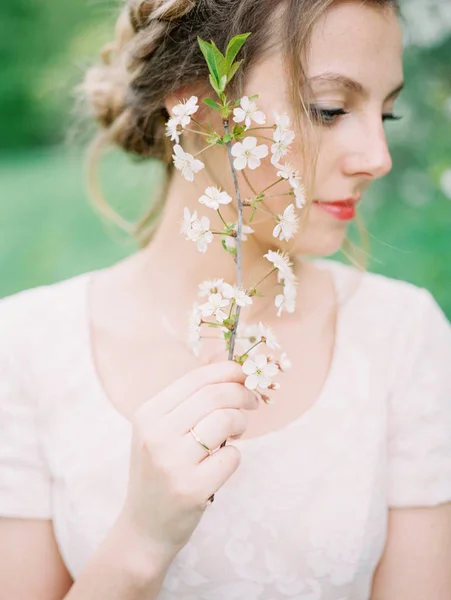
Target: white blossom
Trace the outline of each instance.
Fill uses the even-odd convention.
[[[188,316],[188,344],[191,349],[196,356],[199,356],[201,347],[200,327],[201,327],[202,316],[200,308],[198,303],[196,302],[193,307]]]
[[[175,117],[170,118],[166,124],[166,136],[170,137],[171,141],[175,141],[178,145],[180,141],[180,136],[183,131],[183,127],[181,125],[179,118]]]
[[[305,206],[306,201],[305,190],[305,189],[302,183],[298,183],[300,184],[298,186],[294,188],[295,199],[295,203],[297,208],[300,209]]]
[[[251,126],[251,119],[258,124],[262,125],[266,123],[266,117],[263,112],[258,110],[258,107],[255,101],[250,100],[248,96],[245,96],[240,99],[240,107],[234,109],[233,112],[234,115],[233,120],[237,123],[245,122],[245,131]]]
[[[247,167],[252,170],[253,170],[261,166],[261,160],[267,156],[269,152],[268,147],[264,145],[257,146],[257,137],[249,136],[244,138],[243,142],[236,142],[232,147],[231,153],[235,157],[234,166],[236,170],[242,170]]]
[[[197,219],[198,221],[197,211],[195,211],[191,214],[188,208],[186,206],[184,209],[184,218],[181,227],[180,232],[186,236],[187,236],[192,227],[192,225]]]
[[[255,232],[250,226],[242,224],[242,230],[241,241],[244,242],[248,240],[247,235]],[[236,248],[236,237],[228,235],[230,236],[226,236],[225,241],[227,248],[232,249]],[[235,231],[237,230],[237,224],[233,224],[230,228]]]
[[[305,204],[305,190],[298,170],[295,169],[289,162],[284,165],[277,165],[279,168],[276,175],[287,180],[294,191],[295,196],[296,200],[296,208],[302,208]]]
[[[289,255],[278,250],[277,252],[270,250],[263,256],[274,265],[274,267],[278,269],[278,280],[279,282],[284,279],[290,280],[294,280],[294,274],[292,268],[292,263],[290,262]]]
[[[224,296],[223,290],[225,284],[223,278],[219,278],[211,280],[207,280],[203,282],[198,285],[199,293],[198,292],[199,297],[206,297],[214,293],[222,293]]]
[[[300,177],[299,172],[292,165],[292,164],[287,162],[283,165],[279,165],[279,169],[277,172],[277,176],[286,179],[289,183],[292,188],[296,188],[300,181]]]
[[[285,352],[281,354],[281,355],[278,362],[282,371],[284,372],[292,368],[292,363],[290,359],[288,358],[286,353]]]
[[[284,284],[283,293],[276,296],[275,301],[275,305],[278,310],[276,315],[280,317],[282,312],[285,310],[290,313],[294,313],[297,293],[296,287],[297,285],[297,281],[292,269],[292,265],[289,260],[288,255],[279,251],[275,252],[270,249],[267,254],[263,255],[278,269],[278,282]]]
[[[221,287],[220,292],[224,297],[225,298],[230,299],[234,297],[234,293],[236,288],[228,283],[224,282]]]
[[[261,321],[258,324],[246,326],[243,332],[243,337],[247,338],[250,344],[254,344],[264,338],[266,346],[271,349],[279,349],[280,345],[271,327],[264,325]]]
[[[196,96],[191,96],[186,102],[181,102],[175,106],[172,110],[173,115],[179,120],[180,125],[184,128],[190,124],[191,120],[191,115],[195,113],[199,108],[198,103],[197,105],[198,99]]]
[[[271,379],[278,374],[279,368],[274,363],[268,363],[267,357],[263,354],[257,354],[255,357],[246,359],[242,367],[243,372],[247,375],[245,382],[245,386],[249,389],[254,390],[258,388],[267,389],[272,383]]]
[[[180,170],[184,178],[192,183],[194,180],[194,174],[198,172],[206,166],[199,160],[195,158],[190,154],[185,152],[179,144],[176,144],[174,147],[175,156],[173,153],[174,164],[177,169]]]
[[[213,241],[213,234],[210,230],[210,220],[204,216],[199,219],[194,220],[191,224],[191,227],[187,233],[187,239],[196,242],[199,252],[205,253],[209,244]]]
[[[243,307],[254,304],[252,298],[247,294],[245,290],[236,287],[232,287],[230,291],[225,291],[225,296],[229,298],[233,298],[238,306]]]
[[[279,133],[279,130],[276,129],[274,136],[275,143],[271,147],[271,154],[272,152],[271,162],[273,165],[278,166],[281,159],[289,153],[290,146],[293,141],[295,136],[294,132]]]
[[[290,124],[290,120],[287,114],[280,115],[275,111],[273,111],[277,125],[273,135],[274,143],[271,147],[272,156],[271,161],[275,166],[279,166],[279,161],[289,152],[289,148],[294,140],[295,136],[295,132],[289,129]]]
[[[223,298],[222,294],[218,293],[210,295],[206,303],[201,305],[200,308],[203,317],[208,317],[214,315],[218,323],[222,323],[228,316],[223,310],[225,308],[229,306],[230,300]]]
[[[278,216],[278,223],[275,227],[273,231],[273,236],[277,238],[278,236],[281,241],[291,239],[294,235],[298,228],[298,217],[294,211],[295,205],[291,204],[287,206],[283,214]]]
[[[290,119],[287,113],[283,113],[280,115],[275,111],[273,111],[274,119],[276,123],[276,129],[278,129],[281,134],[285,133],[289,131],[290,123]]]
[[[277,295],[275,299],[275,306],[278,308],[277,315],[279,318],[284,310],[289,313],[294,313],[295,309],[297,290],[295,284],[289,281],[285,281],[283,292],[283,294]]]
[[[227,192],[219,190],[217,187],[211,186],[206,189],[204,195],[199,198],[199,202],[214,210],[218,210],[220,205],[224,205],[228,204],[232,202],[232,198]]]

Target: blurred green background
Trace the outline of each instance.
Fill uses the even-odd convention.
[[[96,127],[80,126],[76,116],[75,87],[103,44],[110,40],[120,2],[108,0],[33,0],[2,0],[0,4],[0,223],[0,297],[44,283],[49,283],[89,270],[106,266],[135,251],[136,245],[97,214],[90,203],[85,182],[85,148]],[[370,270],[415,283],[430,290],[451,319],[451,2],[447,0],[405,0],[403,13],[406,36],[405,71],[407,87],[396,109],[404,120],[386,125],[395,167],[387,178],[375,185],[362,210],[371,238]],[[152,191],[163,170],[158,163],[134,161],[120,152],[111,152],[101,164],[102,189],[109,199],[127,218],[136,218],[152,198]]]

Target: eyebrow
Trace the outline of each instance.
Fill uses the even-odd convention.
[[[342,74],[330,72],[327,72],[308,79],[309,82],[326,82],[335,84],[343,87],[351,92],[364,96],[368,96],[368,92],[361,83]],[[392,91],[387,95],[386,101],[393,99],[404,89],[406,83],[402,82]]]

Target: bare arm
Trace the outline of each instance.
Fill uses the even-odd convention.
[[[423,600],[427,598],[438,600],[449,600],[451,596],[451,503],[431,508],[412,508],[390,509],[387,545],[375,575],[371,600]]]
[[[174,557],[163,550],[152,546],[132,531],[128,525],[119,519],[66,596],[64,600],[152,600],[156,599],[161,589],[165,575]]]
[[[0,522],[0,598],[15,600],[61,600],[71,587],[73,581],[62,559],[55,539],[51,520],[24,518],[13,518],[1,517]]]
[[[231,437],[242,435],[247,426],[244,410],[256,410],[260,404],[257,396],[243,385],[245,377],[239,365],[228,361],[201,367],[179,379],[142,405],[136,412],[133,427],[129,482],[124,507],[109,533],[74,584],[51,537],[51,522],[39,522],[39,531],[32,530],[29,520],[13,533],[17,548],[16,559],[11,560],[8,550],[10,535],[5,535],[0,521],[0,597],[5,588],[9,590],[8,600],[78,600],[153,600],[158,596],[168,569],[175,557],[190,539],[206,508],[206,500],[218,491],[239,466],[241,455],[232,444],[218,449],[223,441]],[[200,427],[199,432],[216,451],[209,455],[190,433],[191,427]],[[27,569],[14,569],[22,552],[26,555],[26,562],[38,579],[38,585],[29,581]],[[45,560],[42,553],[51,541],[53,550]]]
[[[133,534],[129,526],[117,521],[104,541],[101,545],[75,583],[67,569],[61,556],[55,539],[51,520],[33,519],[0,518],[0,598],[15,600],[92,600],[152,600],[157,597],[173,555],[152,548],[138,536]]]

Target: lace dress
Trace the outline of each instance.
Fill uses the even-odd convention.
[[[252,439],[233,441],[243,454],[240,467],[216,495],[190,540],[172,562],[158,600],[368,600],[373,576],[385,546],[388,511],[391,507],[434,506],[451,500],[451,326],[429,292],[408,283],[369,273],[361,274],[352,267],[321,258],[317,265],[332,270],[339,294],[340,305],[332,366],[318,400],[306,413],[283,428]],[[86,293],[91,272],[64,281],[22,292],[0,300],[0,516],[51,519],[61,554],[74,580],[83,570],[116,519],[126,495],[132,426],[109,402],[97,377],[90,348]]]

